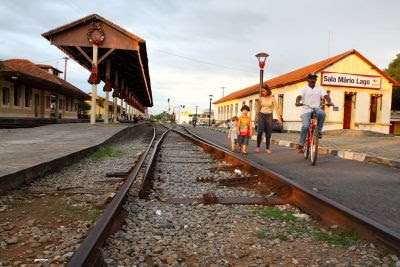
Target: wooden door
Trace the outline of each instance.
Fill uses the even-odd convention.
[[[353,96],[345,94],[344,112],[343,125],[343,129],[350,129],[351,122],[352,104],[352,97]]]
[[[377,112],[377,97],[375,96],[371,96],[370,107],[370,121],[371,123],[375,123],[376,122]]]
[[[35,94],[34,101],[34,110],[35,118],[38,118],[39,112],[40,103],[39,99],[39,95],[37,94]]]

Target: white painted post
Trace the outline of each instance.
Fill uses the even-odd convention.
[[[104,124],[108,124],[109,122],[109,91],[106,91],[105,94],[105,109]],[[106,80],[110,80],[110,62],[111,61],[107,60],[106,73]]]
[[[120,113],[122,116],[123,112],[123,103],[124,101],[121,97],[121,102],[120,106],[121,104],[121,109]],[[125,90],[125,84],[123,79],[122,81],[121,88],[121,92]]]
[[[117,119],[117,97],[114,97],[113,100],[113,123],[117,123],[118,122]],[[118,71],[116,71],[115,74],[115,84],[118,88]]]
[[[97,88],[97,84],[93,82],[92,86],[91,111],[90,124],[94,125],[96,122],[96,106]],[[97,68],[98,52],[98,46],[95,44],[93,44],[93,52],[92,65]]]

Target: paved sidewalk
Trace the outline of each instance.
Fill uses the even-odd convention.
[[[394,159],[400,159],[400,137],[395,137],[357,136],[333,136],[325,134],[318,144],[322,147],[325,147],[337,150],[342,150],[351,151],[359,153],[365,153],[372,156],[383,157]],[[299,133],[273,133],[272,139],[277,140],[288,140],[297,144],[299,140]]]
[[[100,123],[93,125],[86,123],[72,123],[70,124],[55,124],[32,128],[6,129],[0,129],[0,186],[5,188],[0,188],[0,192],[6,188],[12,188],[23,182],[44,174],[46,172],[79,159],[82,155],[88,153],[111,138],[119,138],[120,135],[125,135],[133,124],[111,124],[107,125]]]
[[[320,153],[325,154],[329,154],[347,159],[361,161],[370,162],[395,167],[400,168],[400,137],[386,136],[362,135],[348,135],[344,134],[338,135],[332,135],[329,133],[325,133],[319,143]],[[274,133],[272,135],[271,142],[274,144],[293,147],[298,144],[299,138],[299,133]],[[209,128],[221,132],[227,132],[227,128]],[[253,136],[252,140],[256,140],[256,136]]]

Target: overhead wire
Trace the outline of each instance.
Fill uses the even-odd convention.
[[[223,68],[228,69],[245,72],[248,73],[253,73],[252,71],[246,70],[244,69],[231,67],[223,65],[205,61],[189,57],[180,55],[175,53],[172,53],[168,51],[158,49],[154,49],[154,50],[170,55],[182,58],[190,61],[195,62],[202,64],[210,65]]]

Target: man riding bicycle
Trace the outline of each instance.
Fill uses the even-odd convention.
[[[193,127],[196,127],[197,121],[197,116],[193,116],[192,119],[192,123]]]
[[[299,145],[297,149],[297,153],[303,153],[303,147],[305,143],[312,112],[311,108],[318,108],[316,112],[318,122],[317,126],[317,130],[319,134],[319,138],[321,138],[321,133],[323,125],[325,118],[325,112],[320,108],[321,99],[324,98],[327,102],[327,106],[333,105],[329,96],[326,91],[322,88],[316,85],[318,75],[314,73],[308,73],[307,78],[308,85],[300,89],[299,94],[296,99],[295,106],[301,106],[300,100],[304,104],[303,108],[303,112],[301,116],[302,121],[302,125],[300,138]]]

